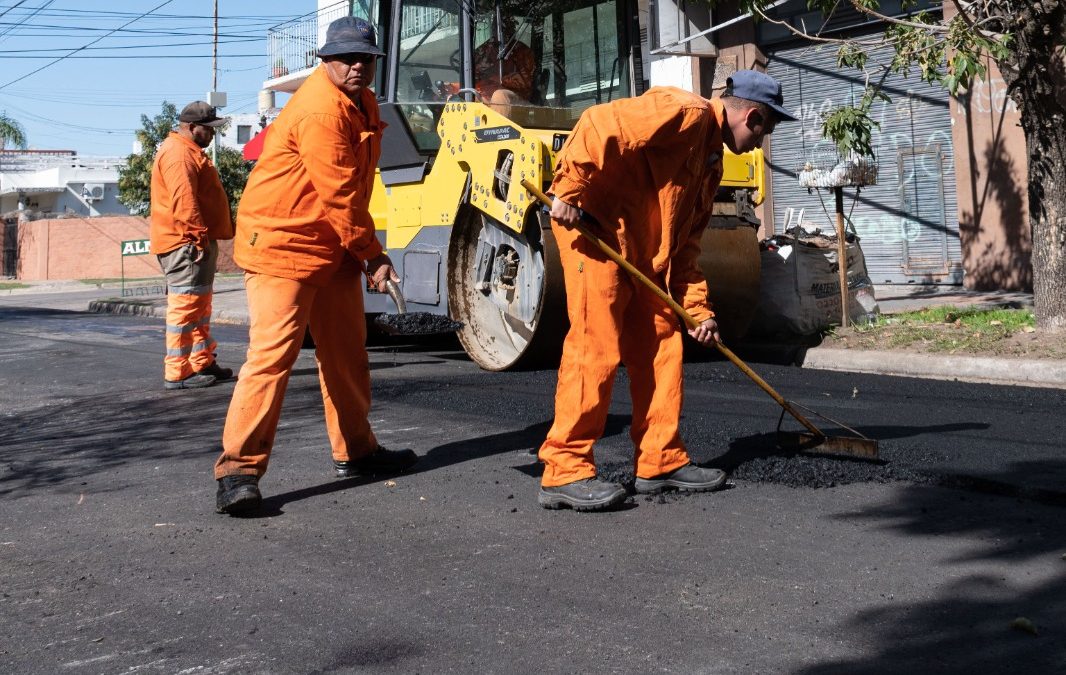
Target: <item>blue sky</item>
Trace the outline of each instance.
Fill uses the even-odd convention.
[[[164,99],[180,107],[192,100],[204,99],[212,84],[213,0],[0,0],[0,110],[23,125],[30,148],[75,150],[82,155],[123,156],[130,153],[141,115],[158,115]],[[316,11],[316,0],[267,1],[261,0],[218,0],[219,26],[218,90],[228,93],[228,104],[222,114],[256,112],[258,91],[269,76],[266,33],[269,27]]]

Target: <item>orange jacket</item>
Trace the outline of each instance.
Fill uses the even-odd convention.
[[[271,127],[260,157],[249,178],[238,209],[234,260],[245,270],[322,285],[334,274],[347,254],[363,262],[383,253],[368,209],[384,127],[373,92],[363,89],[361,101],[365,114],[331,82],[321,65],[290,99]]]
[[[698,262],[701,236],[709,220],[714,197],[721,180],[723,145],[721,127],[724,120],[722,104],[674,87],[654,87],[641,96],[590,107],[583,113],[560,154],[551,191],[558,198],[591,214],[598,222],[600,232],[616,234],[623,257],[650,276],[666,275],[672,296],[699,322],[714,316],[707,299],[707,283]]]
[[[509,89],[528,102],[533,96],[536,64],[535,55],[530,47],[519,40],[506,44],[510,49],[508,55],[501,61],[499,57],[500,42],[493,38],[486,41],[475,50],[474,57],[475,87],[484,99],[488,100],[497,89],[504,88]]]
[[[172,131],[158,148],[153,164],[150,197],[150,252],[159,255],[191,243],[202,249],[206,247],[209,241],[232,239],[234,234],[228,200],[216,169],[200,147],[192,141]]]

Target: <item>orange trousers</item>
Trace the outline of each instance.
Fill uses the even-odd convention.
[[[195,248],[188,245],[158,256],[167,284],[167,303],[164,369],[164,379],[171,381],[180,381],[214,364],[217,345],[210,334],[213,286],[218,250],[217,243],[211,242],[200,261],[192,262]]]
[[[560,252],[571,327],[565,339],[558,377],[554,423],[538,453],[545,466],[541,485],[550,488],[597,475],[592,447],[604,431],[617,365],[624,362],[631,384],[632,413],[631,436],[635,449],[635,473],[640,478],[653,478],[688,464],[689,458],[678,432],[683,396],[683,345],[679,322],[666,305],[577,232],[553,221],[552,228]]]
[[[309,326],[316,345],[316,355],[327,428],[334,460],[346,461],[369,454],[378,447],[368,419],[371,397],[361,273],[353,259],[349,259],[325,287],[318,287],[294,280],[253,273],[245,276],[250,315],[249,344],[246,361],[240,371],[228,411],[223,436],[223,451],[215,465],[215,478],[236,474],[263,475],[266,471],[291,370],[300,352],[306,328]]]

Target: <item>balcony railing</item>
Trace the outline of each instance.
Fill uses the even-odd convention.
[[[125,158],[115,157],[92,157],[78,156],[75,151],[3,150],[0,153],[0,172],[7,173],[29,173],[49,169],[59,168],[116,169],[126,164]]]
[[[270,60],[269,79],[278,78],[315,66],[317,62],[316,54],[320,44],[320,32],[324,36],[325,28],[333,21],[350,13],[350,3],[345,0],[324,8],[311,17],[283,23],[268,30],[268,51]]]

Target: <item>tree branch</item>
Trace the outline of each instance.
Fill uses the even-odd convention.
[[[849,0],[853,7],[860,12],[888,23],[934,32],[947,33],[948,27],[942,24],[929,24],[898,19],[885,15],[863,6],[856,0]]]
[[[866,41],[835,38],[826,38],[808,33],[804,30],[798,29],[788,22],[770,17],[760,7],[753,7],[752,11],[757,14],[764,20],[770,23],[785,27],[789,31],[794,35],[811,41],[830,44],[855,44],[873,47],[881,43],[881,40],[874,40]]]

